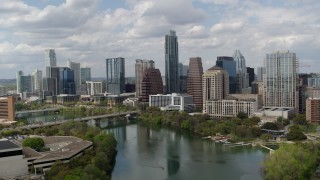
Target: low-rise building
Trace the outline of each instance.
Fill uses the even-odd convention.
[[[123,101],[123,105],[134,107],[137,107],[139,104],[139,98],[128,98]]]
[[[152,107],[160,107],[161,110],[166,110],[170,111],[171,110],[185,111],[192,112],[196,106],[194,105],[192,96],[184,94],[180,94],[174,93],[173,94],[169,94],[165,95],[162,94],[152,95],[149,96],[149,106]]]
[[[0,97],[0,120],[3,121],[14,121],[15,119],[15,98],[12,96],[8,96],[10,97]]]
[[[262,121],[267,122],[271,122],[276,121],[278,117],[282,117],[288,119],[294,116],[296,112],[295,108],[291,107],[264,107],[258,110],[258,111],[254,113],[254,116],[260,117]]]
[[[2,86],[0,86],[0,96],[5,95],[7,92],[6,87]]]
[[[27,161],[28,160],[24,159],[24,155],[20,146],[12,142],[7,139],[0,139],[0,174],[1,178],[8,179],[13,179],[24,176],[29,174],[28,171],[28,166]]]
[[[311,123],[319,123],[320,121],[320,98],[308,98],[306,101],[306,120]]]
[[[236,117],[239,112],[243,112],[247,114],[249,116],[253,116],[254,112],[258,112],[259,103],[261,103],[261,96],[253,94],[231,94],[226,97],[226,98],[221,100],[215,99],[210,99],[206,101],[206,105],[207,113],[209,116],[218,118],[227,117]]]

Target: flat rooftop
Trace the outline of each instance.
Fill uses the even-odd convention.
[[[7,139],[0,139],[0,151],[3,150],[7,150],[11,149],[20,148],[19,146],[12,142]]]

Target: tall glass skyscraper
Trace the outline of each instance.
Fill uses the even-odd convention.
[[[233,58],[233,57],[222,56],[218,56],[217,58],[216,65],[222,68],[228,72],[229,78],[229,91],[231,94],[235,94],[237,91],[237,80],[236,67],[236,63]]]
[[[114,58],[106,59],[106,87],[107,93],[119,94],[125,92],[125,59],[121,57],[117,57],[119,58]]]
[[[165,75],[166,93],[170,94],[171,93],[175,93],[180,91],[180,85],[179,78],[180,80],[179,74],[179,70],[178,49],[178,37],[176,36],[176,32],[172,30],[170,30],[169,35],[168,33],[165,37]]]
[[[234,61],[236,61],[236,65],[237,81],[237,92],[240,93],[241,93],[243,89],[245,89],[249,87],[249,76],[247,72],[246,61],[244,57],[241,53],[240,50],[235,50],[233,57]]]
[[[78,63],[68,60],[68,66],[72,71],[73,69],[74,74],[74,78],[76,89],[76,91],[80,91],[81,89],[81,78],[80,63]]]
[[[25,74],[21,71],[18,71],[17,74],[17,82],[16,80],[17,84],[17,93],[30,92],[32,93],[34,88],[33,87],[33,81],[32,76],[28,75],[23,75]]]
[[[60,70],[59,82],[60,84],[60,91],[59,89],[60,94],[76,94],[76,90],[74,78],[74,71],[69,68],[65,67],[61,67]]]
[[[54,49],[46,49],[45,52],[45,67],[52,67],[57,66],[56,61],[56,54]]]
[[[265,64],[265,75],[264,79],[265,95],[265,106],[274,107],[289,107],[298,108],[298,70],[296,54],[288,51],[282,52],[278,51],[273,53],[267,54],[264,62]]]
[[[86,81],[91,81],[91,68],[87,67],[83,67],[82,69],[81,67],[81,84],[86,84]]]

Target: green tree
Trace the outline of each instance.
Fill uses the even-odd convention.
[[[237,117],[241,119],[245,119],[249,117],[248,116],[245,112],[239,112],[237,115]]]
[[[287,135],[287,140],[292,141],[300,140],[304,140],[308,138],[303,134],[303,133],[301,129],[298,125],[294,125],[290,127],[290,130],[288,134]]]
[[[261,128],[262,129],[277,130],[278,130],[278,128],[277,124],[271,122],[267,122],[264,124],[263,125]]]
[[[293,118],[293,122],[296,124],[303,125],[307,124],[306,118],[305,114],[298,114]]]
[[[292,144],[290,145],[286,145],[280,146],[280,148],[273,153],[269,155],[269,156],[264,163],[265,173],[265,180],[286,179],[291,180],[298,179],[309,179],[316,167],[317,163],[318,152],[318,148],[313,145],[302,145]]]
[[[44,146],[44,142],[42,138],[34,137],[36,138],[28,138],[23,141],[22,145],[25,147],[29,147],[37,151],[40,151]]]
[[[281,116],[277,118],[277,122],[283,124],[285,126],[290,124],[290,121],[288,119],[284,118]]]
[[[272,139],[272,135],[268,134],[263,134],[260,136],[260,140],[261,138],[262,140],[267,142],[268,141],[271,139]]]

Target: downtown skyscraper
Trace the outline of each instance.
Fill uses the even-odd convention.
[[[265,66],[264,82],[265,92],[265,106],[270,107],[289,107],[298,108],[298,65],[297,67],[298,61],[296,57],[296,54],[288,51],[282,52],[278,51],[271,53],[267,54],[264,62]]]
[[[172,30],[170,30],[169,35],[168,33],[165,37],[165,75],[166,89],[166,93],[171,94],[169,93],[173,93],[180,92],[179,71],[178,42],[178,37],[176,36],[176,32]]]
[[[125,91],[125,59],[121,57],[117,57],[119,58],[112,58],[106,59],[106,87],[107,93],[118,94],[124,93]]]
[[[249,75],[247,72],[246,61],[244,57],[240,51],[241,50],[235,50],[233,57],[234,61],[236,61],[236,65],[237,81],[237,91],[238,93],[242,93],[243,91],[249,87]]]
[[[74,79],[76,90],[76,91],[80,91],[81,89],[81,74],[80,63],[78,63],[68,60],[68,69],[69,67],[72,71],[73,69],[74,75]]]
[[[45,52],[45,67],[53,67],[57,66],[56,58],[56,54],[54,49],[46,49]]]
[[[202,79],[203,71],[202,62],[200,57],[193,57],[195,58],[190,58],[189,65],[189,69],[187,77],[187,94],[193,96],[193,100],[195,105],[196,105],[196,108],[202,108],[203,104],[202,98]]]
[[[155,68],[155,64],[153,60],[145,60],[137,59],[135,65],[135,73],[136,81],[135,85],[136,93],[136,97],[140,98],[141,94],[141,88],[142,82],[144,75],[145,71],[148,69],[153,69]]]

